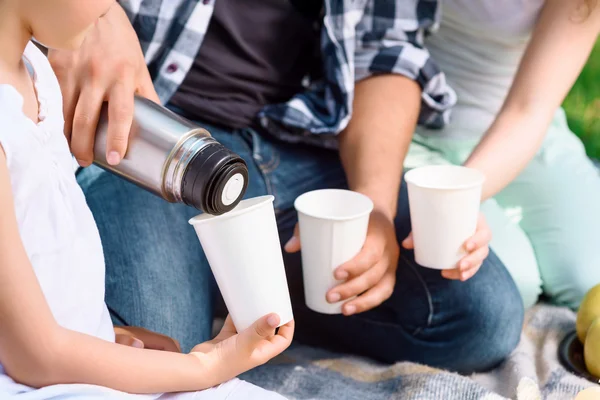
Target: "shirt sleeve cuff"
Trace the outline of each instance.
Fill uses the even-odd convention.
[[[426,49],[418,47],[408,42],[405,42],[374,49],[364,49],[355,53],[355,81],[359,81],[376,74],[397,74],[402,75],[417,82],[422,90],[422,101],[419,119],[420,124],[432,129],[440,129],[449,122],[451,109],[456,103],[456,93],[447,83],[444,73],[439,68]]]

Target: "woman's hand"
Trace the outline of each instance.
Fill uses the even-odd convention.
[[[119,326],[114,326],[115,336],[115,341],[116,343],[133,347],[175,352],[182,352],[178,341],[168,336],[161,334],[139,327]]]
[[[480,213],[475,234],[465,242],[464,247],[467,254],[457,265],[455,269],[442,270],[442,276],[448,279],[466,281],[475,275],[489,254],[489,243],[492,237],[491,231],[487,224],[484,215]],[[402,246],[407,249],[413,249],[414,245],[412,233],[402,242]]]
[[[236,329],[230,316],[228,316],[222,329],[216,338],[193,347],[191,354],[195,355],[203,361],[208,357],[215,361],[223,368],[222,375],[229,379],[265,363],[281,353],[291,345],[294,332],[294,320],[282,326],[276,333],[276,329],[280,322],[280,317],[276,314],[270,314],[261,318],[244,331],[237,333]]]

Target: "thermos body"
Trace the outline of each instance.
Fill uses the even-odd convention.
[[[122,161],[116,166],[108,165],[106,158],[106,149],[108,126],[108,112],[106,103],[102,108],[96,133],[94,152],[94,162],[99,166],[171,202],[180,202],[214,215],[225,213],[235,207],[243,197],[248,184],[248,169],[243,159],[217,142],[208,131],[195,125],[167,109],[147,99],[136,97],[133,120],[127,152]]]

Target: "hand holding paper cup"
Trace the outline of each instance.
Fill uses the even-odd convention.
[[[195,229],[237,331],[240,332],[251,326],[254,322],[268,314],[275,313],[280,316],[280,326],[285,325],[293,319],[293,314],[273,205],[274,196],[264,196],[242,201],[230,212],[217,216],[205,214],[192,218],[189,222]]]
[[[465,256],[464,243],[475,233],[480,206],[482,185],[485,179],[482,173],[474,169],[458,166],[427,166],[414,169],[406,173],[405,177],[408,187],[408,193],[414,245],[415,259],[417,263],[425,267],[436,269],[451,269],[456,268],[458,262]]]
[[[341,282],[335,279],[334,274],[335,269],[355,257],[361,250],[366,239],[369,220],[369,216],[373,208],[373,203],[368,197],[358,193],[346,190],[326,189],[306,193],[297,198],[295,202],[295,207],[298,212],[305,297],[306,305],[314,311],[326,314],[342,314],[342,306],[347,300],[332,304],[326,301],[326,293]]]

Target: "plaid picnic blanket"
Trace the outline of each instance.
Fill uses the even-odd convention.
[[[573,399],[577,393],[593,384],[566,371],[559,363],[557,353],[559,343],[575,326],[575,314],[570,310],[541,304],[528,311],[520,344],[510,357],[501,365],[491,372],[469,376],[464,376],[429,367],[405,362],[392,365],[383,365],[364,359],[302,346],[295,346],[267,365],[245,374],[243,378],[268,389],[276,391],[291,399],[377,400],[382,399],[504,400]]]

